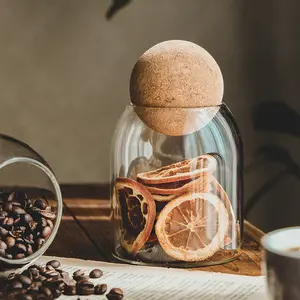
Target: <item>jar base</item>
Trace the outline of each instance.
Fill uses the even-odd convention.
[[[231,262],[237,259],[241,254],[241,250],[240,248],[232,250],[223,250],[219,251],[210,258],[204,261],[193,262],[175,261],[163,261],[165,262],[152,260],[143,261],[133,257],[128,254],[119,246],[112,254],[114,258],[121,262],[134,265],[147,266],[151,266],[171,268],[194,268],[224,264]]]

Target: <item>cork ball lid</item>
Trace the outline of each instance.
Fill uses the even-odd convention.
[[[147,107],[179,108],[216,106],[221,104],[223,96],[224,87],[222,75],[220,68],[212,56],[204,49],[198,45],[191,42],[179,40],[171,40],[157,44],[145,52],[137,61],[132,71],[130,82],[130,94],[132,103],[138,106]]]

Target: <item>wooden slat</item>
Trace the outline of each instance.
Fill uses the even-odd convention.
[[[81,227],[85,233],[97,248],[106,261],[112,261],[111,248],[110,249],[111,242],[110,231],[111,233],[109,220],[110,212],[110,208],[109,201],[105,200],[95,199],[80,199],[65,199],[64,201],[66,206],[69,211],[80,224]]]
[[[74,215],[84,230],[97,246],[107,260],[112,260],[110,246],[111,238],[111,234],[109,221],[110,211],[110,205],[108,200],[102,199],[80,199],[65,199],[65,203],[72,215]],[[198,268],[193,270],[199,270],[210,271],[234,274],[258,276],[261,275],[261,259],[262,253],[260,244],[252,238],[259,240],[261,239],[257,233],[264,234],[260,231],[254,229],[256,228],[246,221],[245,224],[245,235],[242,255],[234,261],[226,264],[209,267]]]
[[[104,260],[104,258],[90,240],[89,240],[84,232],[69,213],[67,209],[64,209],[63,217],[57,234],[53,242],[47,251],[45,255],[53,255],[65,257],[69,257],[87,259],[100,260]]]

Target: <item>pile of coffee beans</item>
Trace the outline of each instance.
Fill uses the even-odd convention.
[[[92,270],[88,275],[82,270],[78,270],[74,272],[72,278],[69,273],[60,269],[61,264],[56,259],[48,262],[45,266],[33,265],[26,269],[21,274],[17,274],[5,280],[3,283],[2,291],[0,291],[0,299],[10,300],[14,299],[21,300],[57,299],[62,295],[80,295],[84,296],[91,295],[104,295],[107,291],[108,288],[106,284],[99,284],[95,285],[91,280],[99,278],[103,276],[103,272],[101,270],[97,269]],[[123,291],[119,288],[113,288],[106,294],[107,300],[121,300],[124,296]]]
[[[0,256],[9,259],[20,259],[29,256],[39,249],[40,249],[52,232],[56,215],[46,199],[30,199],[25,192],[17,192],[5,193],[0,190]]]

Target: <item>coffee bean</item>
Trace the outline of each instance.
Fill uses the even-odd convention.
[[[14,223],[14,219],[10,217],[6,217],[3,224],[8,226],[12,226]]]
[[[5,241],[8,248],[12,248],[15,244],[15,238],[14,238],[10,236],[8,236]]]
[[[45,217],[47,219],[54,220],[56,217],[55,213],[54,213],[50,211],[44,210],[40,210],[39,212],[41,216]]]
[[[94,284],[91,282],[87,281],[83,281],[81,282],[77,282],[77,286],[80,287],[86,287],[92,289],[94,288]]]
[[[33,276],[29,269],[24,270],[21,274],[22,275],[23,275],[31,279],[32,280],[33,280]]]
[[[0,257],[5,257],[6,252],[5,251],[4,249],[0,249]],[[0,299],[1,299],[1,298],[0,297]]]
[[[89,275],[90,278],[99,278],[103,276],[103,272],[99,269],[95,269],[91,271]]]
[[[88,282],[89,281],[89,277],[85,276],[76,276],[78,277],[73,277],[75,281],[79,283],[80,282],[84,283],[82,282]]]
[[[50,261],[45,265],[50,266],[51,266],[55,269],[58,269],[60,266],[60,262],[56,260],[52,260]]]
[[[24,287],[27,287],[31,285],[32,284],[32,280],[27,276],[23,275],[19,275],[21,276],[18,276],[18,280],[22,283]]]
[[[37,241],[37,248],[40,249],[43,245],[45,243],[45,239],[41,238],[40,237]]]
[[[5,211],[1,211],[0,214],[0,220],[2,220],[2,221],[7,217],[8,213]]]
[[[25,256],[25,254],[23,253],[17,253],[14,257],[14,259],[23,259]]]
[[[8,289],[10,290],[21,289],[23,288],[23,284],[19,281],[14,279],[9,285]]]
[[[40,209],[43,210],[48,206],[48,204],[47,200],[43,199],[38,199],[34,201],[34,205],[35,207]]]
[[[18,245],[17,243],[15,247],[17,251],[17,252],[22,253],[26,253],[27,249],[27,248],[24,244],[18,243]]]
[[[46,265],[46,270],[56,271],[55,270],[55,268],[50,265]]]
[[[27,252],[26,253],[28,256],[33,254],[33,250],[31,244],[28,244],[27,248]]]
[[[79,286],[78,285],[77,290],[78,295],[92,295],[94,292],[94,288],[92,288],[88,286]]]
[[[5,242],[0,240],[0,249],[5,250],[7,249],[7,244]]]
[[[54,278],[59,276],[60,274],[60,273],[54,270],[46,270],[48,271],[44,272],[44,276],[47,278]]]
[[[67,285],[64,290],[64,295],[76,295],[76,286],[74,285],[75,286],[71,285]]]
[[[25,215],[26,213],[26,211],[20,207],[16,206],[13,206],[12,208],[12,212],[13,212],[19,215]]]
[[[47,219],[47,225],[51,228],[49,229],[53,230],[54,226],[53,222],[49,219]]]
[[[6,237],[8,234],[8,230],[2,227],[0,227],[0,236],[2,237]]]
[[[52,293],[50,289],[47,287],[42,286],[40,289],[40,292],[46,296],[50,298],[51,296],[52,298]]]
[[[13,207],[14,206],[10,203],[12,202],[6,202],[3,207],[3,210],[7,212],[11,212]]]
[[[42,275],[41,275],[37,278],[42,282],[46,280],[46,277]]]
[[[42,235],[44,238],[48,238],[50,235],[52,231],[50,227],[48,226],[47,226],[43,229],[42,234]]]
[[[96,285],[94,289],[94,293],[97,295],[102,295],[106,293],[107,289],[107,285],[105,284],[100,284]]]
[[[84,276],[85,276],[85,272],[83,270],[79,269],[77,270],[73,273],[73,277]]]
[[[33,221],[33,219],[31,215],[27,213],[22,216],[22,221],[26,224],[28,224]]]
[[[110,300],[119,300],[123,299],[124,296],[122,295],[120,295],[108,293],[109,294],[106,294],[107,299]]]
[[[33,300],[33,297],[32,296],[28,294],[23,294],[25,295],[20,295],[18,298],[18,300]]]
[[[31,231],[34,231],[37,227],[38,223],[34,221],[30,221],[32,222],[29,222],[29,227]]]
[[[65,284],[62,280],[59,280],[55,282],[55,285],[58,289],[63,290],[66,285]]]
[[[123,290],[119,288],[112,288],[109,293],[112,294],[119,295],[123,295]]]
[[[22,294],[26,294],[27,290],[26,292],[26,289],[17,289],[10,291],[7,295],[7,299],[16,299],[17,296]]]
[[[62,294],[62,290],[58,289],[54,289],[53,291],[52,289],[52,292],[54,299],[59,298]]]

